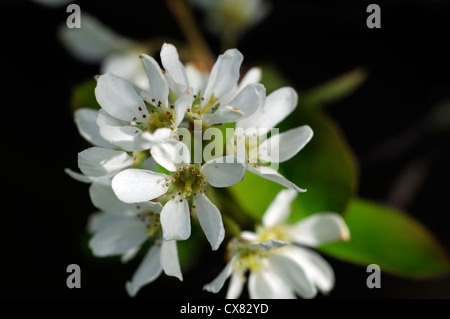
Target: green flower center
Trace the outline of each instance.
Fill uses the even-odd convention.
[[[188,165],[179,168],[176,172],[172,173],[171,178],[171,186],[173,187],[173,191],[180,195],[184,197],[195,196],[200,192],[203,191],[206,185],[206,179],[200,169],[200,165]]]
[[[176,115],[174,111],[173,106],[169,107],[171,108],[163,107],[159,107],[152,109],[152,113],[150,115],[148,126],[148,130],[150,133],[154,133],[157,129],[162,128],[171,128],[171,127],[175,122]]]

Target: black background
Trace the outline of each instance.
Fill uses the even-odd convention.
[[[273,10],[264,22],[250,30],[240,42],[238,48],[252,64],[269,61],[277,65],[300,92],[359,66],[365,67],[369,73],[368,80],[352,95],[327,107],[326,111],[337,121],[358,158],[360,179],[359,195],[382,202],[388,198],[392,184],[400,171],[415,158],[432,154],[428,172],[415,197],[407,206],[408,212],[433,231],[446,249],[450,250],[448,195],[449,130],[431,133],[413,129],[438,104],[450,97],[449,1],[377,1],[382,10],[382,29],[366,28],[366,7],[371,2],[355,1],[311,1],[274,1]],[[82,63],[71,56],[58,41],[55,29],[67,19],[66,7],[49,8],[25,1],[2,1],[0,5],[2,54],[1,62],[2,92],[0,101],[2,113],[1,178],[2,184],[2,244],[3,294],[15,298],[127,298],[124,285],[138,265],[138,259],[124,265],[115,258],[94,258],[81,243],[86,242],[85,228],[87,217],[94,209],[89,200],[88,185],[74,181],[64,173],[64,168],[76,169],[78,152],[87,146],[76,130],[69,106],[71,88],[98,73],[98,65]],[[183,36],[162,1],[98,1],[77,1],[83,11],[91,13],[120,34],[137,39],[144,39],[160,36],[182,40]],[[450,298],[450,277],[419,281],[383,274],[381,289],[367,289],[365,268],[326,257],[335,270],[337,281],[334,289],[327,298]],[[201,287],[223,268],[223,261],[212,252],[202,258],[202,267],[184,275],[183,284],[174,278],[162,278],[142,289],[137,298],[197,298],[224,297],[203,292]],[[373,159],[372,150],[398,134],[407,134],[406,141],[414,140],[413,146],[386,160]],[[66,288],[66,266],[73,263],[80,265],[82,272],[82,289]],[[220,53],[218,41],[209,34],[204,33],[216,54]]]

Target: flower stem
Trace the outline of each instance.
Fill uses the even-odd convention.
[[[214,59],[210,49],[206,43],[199,29],[198,28],[193,15],[190,9],[186,4],[184,0],[166,0],[167,6],[178,23],[188,42],[194,59],[198,59],[199,66],[209,72],[212,67]]]

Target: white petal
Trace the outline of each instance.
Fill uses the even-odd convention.
[[[102,61],[101,66],[101,74],[107,73],[111,73],[115,75],[123,78],[130,82],[134,86],[140,89],[148,89],[148,81],[139,58],[139,53],[136,48],[123,51],[112,52],[105,57]]]
[[[305,125],[297,128],[292,129],[281,134],[273,135],[268,139],[264,141],[259,145],[258,152],[258,158],[267,162],[277,162],[281,163],[290,159],[294,156],[309,142],[313,135],[313,131],[309,126]]]
[[[122,263],[126,263],[131,260],[136,256],[140,249],[140,247],[135,247],[128,250],[128,251],[123,254],[122,255],[120,259]]]
[[[159,143],[152,146],[151,150],[151,154],[153,158],[158,164],[162,166],[166,169],[172,172],[176,171],[179,167],[190,163],[190,153],[188,148],[184,143],[173,140],[168,141],[163,143]]]
[[[171,276],[177,277],[181,282],[183,279],[179,262],[177,248],[177,244],[175,240],[171,241],[166,241],[162,241],[160,260],[161,265],[166,275]]]
[[[172,130],[168,128],[159,128],[153,133],[147,132],[147,131],[140,134],[136,135],[134,142],[136,146],[137,146],[141,149],[148,149],[152,148],[155,144],[169,140],[172,134]]]
[[[106,178],[113,177],[108,175],[95,177],[96,176],[87,176],[83,174],[81,174],[70,169],[67,168],[63,171],[67,174],[74,179],[80,182],[87,183],[91,183],[95,181],[101,180]]]
[[[94,206],[99,209],[108,213],[117,215],[122,216],[134,216],[137,214],[136,205],[132,204],[125,203],[119,200],[113,191],[111,184],[111,180],[105,179],[92,183],[89,189],[90,198]]]
[[[105,111],[117,118],[129,122],[146,122],[148,118],[148,112],[143,100],[136,92],[130,83],[124,79],[109,73],[100,76],[97,81],[97,85],[95,89],[95,94],[98,102]]]
[[[253,114],[259,109],[260,105],[260,99],[259,94],[265,94],[265,87],[261,84],[249,84],[243,88],[228,104],[228,105],[238,109],[243,112],[243,116],[238,119],[242,120],[247,118]]]
[[[300,296],[303,298],[312,298],[316,296],[317,290],[310,278],[308,278],[306,273],[300,265],[284,255],[279,254],[275,254],[270,257],[270,263],[272,268],[276,273],[282,280],[282,281]]]
[[[262,218],[262,222],[264,227],[269,228],[285,221],[289,215],[291,210],[291,205],[293,201],[297,196],[297,192],[291,189],[284,189],[277,194],[275,198],[270,205],[266,210]]]
[[[296,297],[289,288],[289,286],[278,275],[275,271],[267,267],[267,268],[257,273],[250,273],[248,283],[249,295],[251,299],[293,299]]]
[[[131,281],[126,282],[126,289],[128,293],[131,297],[134,297],[142,287],[158,278],[162,271],[162,267],[160,265],[160,252],[161,248],[157,245],[153,245],[149,250],[143,260],[134,274]]]
[[[245,87],[246,85],[254,83],[259,83],[262,77],[262,71],[260,67],[252,67],[251,69],[247,71],[243,78],[241,80],[238,87],[238,91],[239,91]]]
[[[96,212],[98,213],[91,214],[88,219],[88,223],[87,228],[88,232],[91,233],[97,232],[103,229],[105,229],[115,224],[130,221],[130,217],[120,216],[116,215],[106,212]]]
[[[170,44],[164,43],[161,50],[160,55],[162,64],[164,68],[172,77],[176,83],[181,84],[186,88],[187,88],[189,84],[186,72],[184,66],[181,62],[176,48],[174,45]]]
[[[254,244],[248,244],[246,245],[252,249],[260,249],[266,251],[270,251],[274,249],[280,248],[286,246],[288,243],[284,241],[276,239],[271,239],[260,243]]]
[[[163,233],[164,240],[185,240],[190,237],[191,230],[189,208],[188,201],[180,196],[176,196],[176,197],[168,201],[164,206],[162,211],[160,215],[160,219]]]
[[[226,93],[233,89],[237,82],[239,78],[240,74],[239,72],[241,64],[243,60],[243,55],[236,49],[229,49],[223,54],[219,56],[211,71],[203,96],[204,96],[206,102],[209,101],[211,95],[214,93],[215,97],[220,99],[221,96]]]
[[[273,169],[267,166],[263,166],[254,167],[251,165],[247,165],[247,169],[251,172],[256,174],[262,177],[275,182],[281,185],[289,188],[294,190],[298,192],[306,192],[306,189],[302,189],[297,186],[293,183],[288,180],[283,176]]]
[[[94,176],[101,176],[109,174],[126,168],[131,166],[134,162],[133,158],[126,153],[126,152],[103,148],[97,147],[93,147],[87,149],[83,151],[78,154],[78,165],[80,169],[85,175]]]
[[[96,120],[96,124],[97,124],[99,128],[103,126],[129,126],[131,122],[127,121],[121,120],[114,117],[108,113],[103,109],[98,110],[98,115]]]
[[[225,282],[233,272],[233,268],[235,261],[236,260],[238,256],[236,255],[232,257],[232,258],[218,276],[211,282],[203,286],[203,289],[209,291],[207,292],[215,293],[219,292],[223,286]]]
[[[164,174],[151,172],[151,171],[139,169],[127,169],[117,174],[112,181],[112,187],[117,197],[122,201],[129,203],[139,203],[154,199],[166,193],[168,188],[164,179],[168,177]]]
[[[86,108],[82,108],[75,111],[74,116],[74,120],[80,134],[84,138],[89,142],[95,146],[107,148],[115,148],[114,146],[107,142],[101,137],[99,132],[99,128],[96,122],[98,114],[98,111],[96,110]]]
[[[241,238],[247,241],[257,241],[259,237],[257,234],[251,231],[241,231],[240,235],[240,239]]]
[[[210,125],[217,124],[230,123],[235,122],[241,118],[245,117],[245,113],[241,110],[228,105],[224,105],[219,108],[216,112],[204,114],[202,117],[203,122]]]
[[[244,283],[244,282],[239,274],[233,273],[233,274],[230,280],[226,296],[226,299],[238,299],[241,294],[243,289]]]
[[[123,221],[120,223],[115,223],[108,227],[100,229],[91,239],[89,242],[89,246],[92,250],[94,255],[101,257],[107,256],[120,255],[132,248],[141,245],[148,237],[145,231],[145,225],[137,219],[131,218],[127,221]]]
[[[139,128],[130,126],[100,126],[100,134],[105,140],[119,148],[123,149],[130,152],[135,151],[141,151],[146,149],[147,143],[143,143],[137,138],[142,132]]]
[[[197,196],[196,201],[196,210],[199,222],[213,250],[217,250],[224,238],[225,232],[220,212],[216,206],[211,202],[205,194],[202,193]]]
[[[172,126],[174,128],[178,127],[183,120],[185,116],[187,109],[192,105],[193,97],[193,93],[192,89],[190,89],[180,95],[175,103],[174,108],[176,116],[176,120]]]
[[[58,29],[58,35],[61,41],[70,52],[78,59],[88,62],[98,62],[113,50],[122,50],[132,45],[131,41],[120,36],[107,27],[94,17],[83,11],[82,18],[82,27],[69,29],[65,23]],[[46,0],[46,2],[50,2],[52,0]]]
[[[189,81],[189,85],[193,90],[194,94],[197,94],[204,91],[208,77],[206,73],[200,70],[196,67],[194,63],[187,63],[185,67],[186,73]]]
[[[201,171],[205,176],[209,184],[215,187],[228,187],[240,181],[244,177],[245,171],[245,165],[239,162],[237,158],[233,156],[226,156],[218,158],[212,159],[207,162],[202,166]]]
[[[167,82],[160,67],[155,59],[145,54],[141,54],[140,57],[147,75],[150,87],[150,96],[156,100],[155,105],[158,105],[158,102],[161,102],[163,107],[168,107],[168,103],[169,89]]]
[[[315,247],[324,243],[339,240],[349,240],[350,236],[349,230],[344,220],[341,215],[334,213],[318,213],[301,220],[289,228],[289,235],[293,241],[299,244]]]
[[[257,129],[260,135],[266,134],[270,129],[274,127],[289,115],[296,107],[298,100],[298,96],[295,90],[289,87],[283,87],[273,92],[266,98],[264,106],[261,108],[251,116],[243,121],[239,121],[236,125],[236,127],[249,128]]]
[[[304,270],[306,275],[311,282],[319,288],[322,293],[327,293],[334,287],[335,279],[334,273],[332,268],[324,258],[315,252],[311,250],[300,247],[293,246],[289,246],[284,250],[280,253],[291,259],[295,262]]]

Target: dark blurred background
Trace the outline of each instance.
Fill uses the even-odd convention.
[[[369,199],[400,206],[430,229],[449,252],[450,246],[448,195],[449,129],[433,128],[423,124],[437,106],[450,103],[450,57],[448,17],[450,13],[450,2],[445,0],[387,1],[371,1],[381,6],[382,29],[367,29],[366,24],[368,2],[360,1],[356,4],[345,1],[272,1],[273,9],[267,18],[244,35],[238,46],[250,66],[269,61],[280,69],[300,93],[357,67],[364,67],[368,72],[368,79],[351,95],[326,107],[326,111],[339,124],[358,160],[360,177],[358,194]],[[3,215],[2,230],[2,273],[7,286],[2,289],[6,296],[16,298],[127,298],[124,286],[140,262],[137,258],[124,266],[117,258],[94,258],[85,247],[87,236],[85,232],[87,217],[95,210],[89,200],[88,185],[76,182],[63,172],[65,168],[77,169],[77,153],[88,146],[76,131],[69,105],[71,89],[99,72],[99,65],[83,63],[71,56],[59,42],[56,33],[57,27],[67,20],[66,6],[50,8],[26,1],[4,1],[0,2],[2,93],[2,167],[1,171]],[[83,12],[88,12],[121,35],[142,40],[157,36],[183,40],[183,36],[163,1],[99,1],[77,1]],[[326,257],[336,272],[336,286],[327,298],[450,298],[450,277],[425,280],[414,280],[383,274],[380,289],[367,289],[365,268]],[[210,252],[203,256],[199,266],[184,274],[184,283],[164,276],[142,289],[137,298],[160,297],[196,298],[223,297],[223,292],[217,296],[202,291],[203,284],[214,277],[223,267],[221,254]],[[66,288],[66,267],[73,263],[81,266],[82,289]],[[412,195],[400,198],[395,194],[400,179],[410,186]],[[212,35],[204,33],[215,54],[220,54],[219,43]]]

